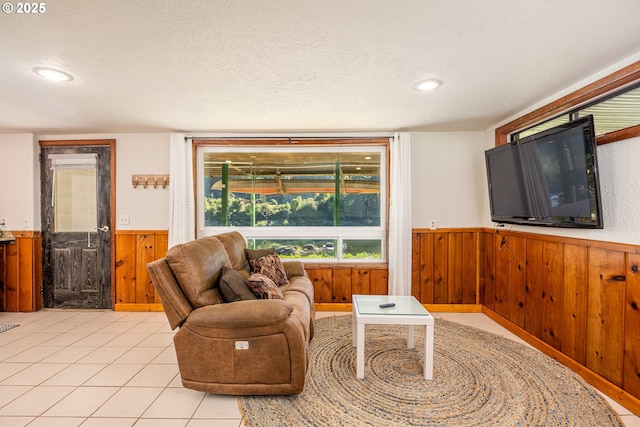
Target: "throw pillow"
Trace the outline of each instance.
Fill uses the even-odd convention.
[[[278,255],[276,254],[269,254],[271,255],[266,255],[259,258],[250,260],[251,272],[261,274],[270,278],[276,285],[281,286],[288,283],[286,272],[282,263]]]
[[[265,276],[260,274],[254,273],[249,278],[248,283],[249,287],[258,299],[278,299],[283,300],[284,298],[282,293],[280,289],[272,280]]]
[[[257,297],[249,287],[248,282],[239,272],[231,268],[223,267],[219,285],[222,295],[226,302],[233,302],[246,300],[257,299]]]
[[[252,272],[250,264],[251,260],[257,259],[263,256],[271,254],[276,254],[275,248],[261,249],[249,249],[245,248],[244,251],[246,260],[246,264],[243,270],[246,271],[246,277],[248,278]]]
[[[274,248],[269,248],[267,249],[245,249],[245,254],[248,261],[254,260],[267,255],[276,254],[276,252]]]

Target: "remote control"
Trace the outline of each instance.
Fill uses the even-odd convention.
[[[379,307],[382,308],[388,308],[395,307],[396,304],[394,303],[383,303],[385,304],[380,304]]]

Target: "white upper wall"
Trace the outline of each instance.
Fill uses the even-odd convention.
[[[33,134],[0,134],[0,221],[5,218],[7,230],[28,230],[39,229],[40,225],[39,178],[37,147]]]
[[[135,174],[149,174],[156,175],[169,173],[169,134],[159,133],[152,134],[102,134],[80,135],[40,135],[37,140],[70,140],[93,139],[116,139],[116,218],[115,229],[120,230],[167,230],[169,222],[169,188],[163,189],[159,187],[155,189],[151,186],[144,189],[141,185],[134,189],[130,177]],[[121,215],[129,216],[129,225],[118,224],[118,220]]]
[[[411,132],[412,228],[429,228],[431,219],[436,221],[436,228],[463,227],[480,227],[483,220],[482,195],[487,192],[486,187],[482,180],[484,173],[484,132]]]

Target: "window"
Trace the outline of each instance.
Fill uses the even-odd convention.
[[[54,232],[78,232],[95,231],[97,226],[96,179],[96,153],[87,154],[49,154],[48,158],[51,160],[51,168],[53,172],[53,189],[52,200],[54,211]]]
[[[212,145],[197,142],[198,182],[197,194],[199,235],[210,235],[225,232],[232,228],[241,232],[247,238],[249,246],[256,249],[275,248],[281,257],[300,258],[310,261],[381,261],[385,259],[386,237],[387,139],[382,143],[370,145],[358,144],[323,145],[301,144],[297,146],[269,144],[253,145],[239,144]]]
[[[589,115],[593,115],[596,137],[640,125],[640,83],[615,92],[607,96],[598,99],[564,113],[554,118],[547,120],[527,129],[511,134],[511,141],[519,139],[551,128],[575,119]]]
[[[500,127],[495,130],[495,145],[499,146],[507,143],[514,134],[521,138],[520,132],[536,133],[538,124],[544,126],[546,121],[560,119],[570,111],[585,114],[593,113],[596,120],[597,144],[604,144],[635,137],[640,136],[640,124],[637,120],[638,114],[640,79],[640,60],[573,92],[535,110]],[[593,106],[598,109],[608,105],[618,104],[620,106],[629,101],[631,106],[625,106],[625,117],[627,112],[633,112],[630,116],[611,127],[607,124],[607,117],[621,118],[623,114],[612,107],[607,107],[607,114],[587,109]],[[613,103],[604,103],[611,98]],[[620,130],[611,130],[613,127]]]

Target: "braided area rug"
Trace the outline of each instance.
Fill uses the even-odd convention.
[[[365,379],[357,379],[355,369],[356,349],[352,347],[351,316],[338,316],[317,319],[316,332],[311,344],[311,360],[304,391],[297,396],[239,396],[239,407],[248,426],[385,426],[454,426],[458,427],[499,426],[623,426],[617,415],[601,396],[579,376],[554,360],[531,348],[494,334],[440,319],[435,321],[434,379],[426,382],[423,377],[423,352],[418,349],[424,341],[424,327],[416,327],[416,349],[406,349],[406,326],[367,325],[365,339]]]
[[[14,324],[0,324],[0,333],[7,331],[16,327],[20,325]]]

